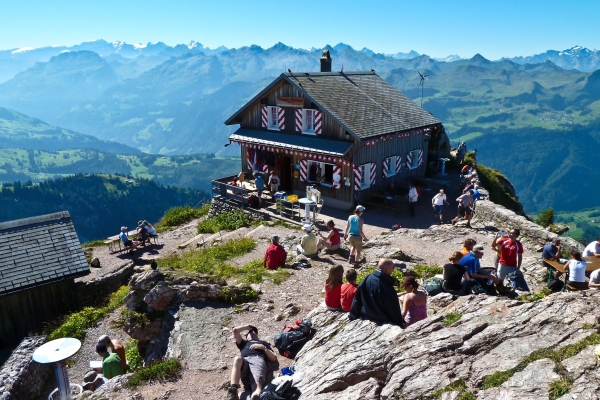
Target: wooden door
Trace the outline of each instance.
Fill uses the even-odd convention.
[[[277,160],[278,168],[278,175],[280,178],[280,190],[285,191],[289,194],[293,193],[292,192],[293,175],[292,161],[292,157],[288,156],[279,155]]]

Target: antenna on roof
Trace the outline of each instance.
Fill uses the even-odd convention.
[[[422,106],[424,90],[424,82],[428,76],[429,75],[423,75],[418,71],[417,71],[420,77],[420,81],[419,85],[420,85],[422,89],[421,104],[421,108]]]
[[[302,87],[302,85],[299,80],[295,77],[291,70],[292,69],[288,69],[288,73],[292,76],[291,77],[295,79],[300,87]]]

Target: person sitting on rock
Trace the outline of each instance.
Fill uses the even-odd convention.
[[[335,224],[333,220],[329,220],[326,224],[326,226],[329,230],[328,234],[324,239],[320,231],[317,230],[317,235],[319,236],[318,245],[318,249],[325,249],[330,251],[334,251],[339,249],[341,240],[340,241],[340,236],[339,231],[335,228]]]
[[[597,269],[590,274],[590,276],[588,284],[589,288],[600,289],[600,269]]]
[[[571,258],[565,265],[565,270],[568,271],[567,281],[567,285],[572,287],[576,289],[589,289],[585,274],[586,270],[586,263],[581,257],[581,253],[577,251],[571,251]]]
[[[318,251],[318,239],[314,233],[312,233],[312,226],[309,224],[305,224],[302,228],[304,235],[301,239],[300,243],[296,249],[297,255],[297,259],[300,255],[304,255],[307,257],[312,257],[316,255]]]
[[[130,239],[129,238],[127,232],[127,228],[128,227],[125,226],[121,227],[121,232],[119,236],[121,240],[125,247],[125,248],[130,247],[134,250],[138,249],[137,248],[137,245]]]
[[[600,257],[600,238],[599,236],[597,240],[590,243],[586,246],[583,252],[583,257],[592,257],[592,256],[596,257]]]
[[[456,251],[452,253],[449,259],[450,263],[443,265],[443,278],[444,280],[443,287],[445,291],[453,295],[462,296],[470,293],[470,288],[469,284],[470,278],[465,266],[459,264],[464,255],[460,252]],[[471,238],[466,240],[472,240]]]
[[[344,270],[343,266],[338,264],[330,268],[328,276],[326,280],[324,291],[325,295],[324,296],[325,303],[329,311],[336,311],[340,312],[344,311],[341,304],[341,292],[343,281]]]
[[[102,367],[102,376],[97,375],[93,381],[87,383],[83,386],[84,390],[89,390],[94,391],[98,387],[105,383],[106,381],[116,376],[123,375],[125,372],[120,358],[117,353],[110,353],[107,349],[106,345],[102,344],[97,344],[96,349],[97,354],[103,358]]]
[[[258,335],[258,329],[251,325],[234,327],[233,332],[236,345],[240,351],[240,356],[235,356],[231,376],[230,385],[228,389],[227,400],[239,400],[238,391],[240,378],[243,384],[245,392],[252,391],[251,396],[251,400],[259,400],[267,375],[267,361],[272,362],[276,362],[277,358],[268,342],[259,340]],[[240,333],[245,331],[247,331],[244,339]]]
[[[123,370],[127,371],[128,367],[124,345],[120,340],[115,338],[111,339],[108,335],[101,335],[98,340],[97,345],[105,345],[110,352],[118,355],[121,360],[123,366]]]
[[[352,321],[359,318],[370,320],[377,323],[388,323],[397,325],[404,329],[406,325],[401,312],[400,307],[398,307],[397,293],[394,287],[396,280],[392,276],[395,267],[392,259],[381,259],[378,264],[377,268],[359,284],[350,310],[349,317]]]
[[[463,256],[469,254],[477,243],[474,239],[470,238],[469,238],[464,241],[463,247],[460,252]]]
[[[481,269],[480,260],[484,254],[484,247],[481,245],[475,245],[472,251],[460,260],[459,264],[466,268],[469,279],[469,286],[472,288],[478,284],[487,294],[494,295],[498,295],[494,285],[500,285],[500,279],[492,272],[491,274],[487,274]]]
[[[407,327],[417,322],[427,318],[427,294],[421,290],[418,290],[419,285],[414,276],[406,276],[401,287],[406,290],[406,294],[398,294],[402,305],[401,312]]]
[[[349,312],[351,308],[355,295],[357,288],[356,280],[357,278],[357,271],[353,268],[351,268],[346,271],[345,275],[347,283],[342,285],[341,292],[341,304],[342,308],[345,312]]]
[[[279,243],[279,235],[271,235],[271,243],[268,247],[265,254],[263,264],[264,267],[273,270],[284,266],[287,258],[287,253],[283,247]]]
[[[545,259],[553,259],[558,261],[560,257],[561,253],[561,242],[559,238],[555,238],[549,243],[544,246],[542,252],[542,260]]]

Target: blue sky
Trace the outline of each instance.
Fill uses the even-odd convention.
[[[120,40],[130,43],[164,42],[171,45],[195,40],[213,48],[218,46],[237,47],[253,44],[268,48],[279,41],[294,47],[317,47],[344,42],[358,49],[367,47],[377,52],[390,53],[413,50],[438,57],[455,54],[468,58],[479,52],[487,58],[496,59],[505,56],[530,55],[550,49],[561,50],[577,45],[595,49],[600,48],[600,0],[557,1],[553,0],[455,1],[377,1],[251,1],[160,1],[156,0],[140,1],[119,0],[39,1],[4,1],[0,13],[0,49],[54,45],[70,45],[101,38],[110,41]]]

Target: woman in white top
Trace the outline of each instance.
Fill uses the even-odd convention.
[[[567,284],[575,288],[580,289],[589,289],[588,284],[586,281],[585,270],[586,272],[586,265],[585,261],[581,257],[581,253],[577,251],[571,251],[571,258],[565,265],[565,269],[569,268],[568,269],[568,277]]]
[[[441,225],[444,221],[443,216],[444,202],[447,206],[448,205],[450,204],[447,202],[446,196],[443,189],[441,189],[439,193],[434,196],[432,200],[432,205],[434,212],[434,222],[437,218],[436,215],[439,215],[440,223]]]

